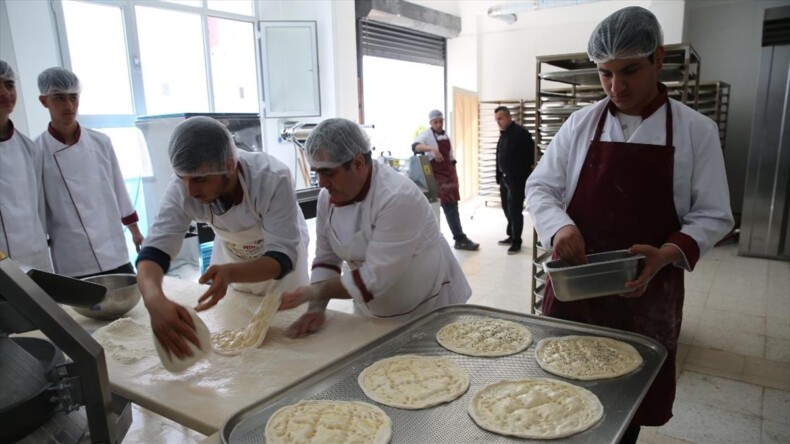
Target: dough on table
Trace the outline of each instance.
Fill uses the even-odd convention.
[[[279,308],[281,300],[281,293],[269,293],[263,297],[261,304],[253,315],[248,325],[234,330],[227,330],[216,334],[211,337],[211,342],[216,353],[230,356],[239,354],[249,348],[257,348],[262,344],[274,316],[277,312]]]
[[[192,307],[184,307],[189,313],[195,327],[195,333],[200,344],[199,348],[189,340],[185,340],[193,354],[191,357],[179,358],[175,355],[167,352],[154,334],[154,345],[164,368],[170,372],[177,373],[184,371],[205,357],[211,350],[211,340],[210,333],[206,325]]]
[[[548,372],[567,378],[582,380],[592,380],[613,378],[631,373],[642,365],[643,359],[639,352],[629,344],[612,338],[593,336],[574,336],[570,336],[546,338],[538,342],[535,354],[538,365]]]
[[[392,431],[392,421],[386,413],[378,407],[368,403],[348,401],[312,400],[280,408],[273,413],[266,424],[265,435],[267,444],[301,443],[310,444],[334,444],[338,443],[361,444],[385,444],[390,442]]]
[[[603,407],[597,396],[588,390],[562,381],[549,379],[526,379],[528,380],[502,381],[487,386],[473,395],[468,407],[468,413],[481,428],[498,434],[531,439],[553,439],[565,437],[584,431],[596,424],[603,417]]]
[[[491,357],[511,355],[524,350],[532,344],[532,334],[525,326],[507,320],[487,318],[472,321],[456,322],[446,325],[437,332],[436,339],[441,346],[453,352],[471,356],[487,356]]]
[[[399,355],[378,361],[363,370],[358,377],[358,382],[367,397],[384,405],[406,409],[423,409],[454,400],[467,391],[470,383],[469,375],[461,366],[452,360],[434,356],[406,355]]]

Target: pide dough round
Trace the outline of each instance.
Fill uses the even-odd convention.
[[[363,370],[358,377],[358,382],[367,397],[384,405],[405,409],[423,409],[454,400],[467,391],[470,383],[469,374],[454,361],[440,357],[412,355],[400,355],[378,361]]]
[[[589,336],[564,336],[544,339],[538,342],[535,353],[537,362],[541,368],[551,373],[568,378],[582,380],[592,380],[613,378],[630,373],[641,366],[643,359],[637,350],[631,345],[621,341],[605,337]]]
[[[520,324],[514,322],[498,319],[480,319],[469,322],[457,322],[446,325],[437,332],[436,339],[441,346],[453,352],[471,356],[504,356],[514,354],[524,350],[532,344],[532,334],[527,328]]]
[[[205,357],[211,349],[211,335],[206,325],[192,307],[184,307],[189,313],[195,327],[195,332],[200,344],[200,349],[190,341],[185,339],[186,342],[193,354],[189,357],[183,359],[179,358],[173,353],[168,353],[160,343],[158,339],[154,335],[154,344],[164,368],[170,372],[177,373],[184,371]]]
[[[310,400],[278,409],[268,420],[265,431],[266,444],[294,443],[317,444],[354,443],[386,444],[390,442],[392,431],[392,421],[383,410],[371,404],[360,402],[317,400]]]
[[[211,337],[211,343],[216,353],[230,356],[239,354],[249,348],[257,348],[262,344],[274,316],[277,312],[279,308],[281,300],[281,294],[274,294],[270,293],[263,297],[260,305],[252,317],[249,324],[235,330],[227,330],[216,334]]]
[[[553,439],[565,437],[587,430],[599,421],[603,414],[603,407],[596,395],[585,389],[562,381],[549,379],[530,379],[514,381],[502,381],[486,386],[475,394],[469,403],[468,411],[473,420],[482,428],[498,434],[533,439]]]

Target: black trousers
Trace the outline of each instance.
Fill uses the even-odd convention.
[[[525,192],[526,178],[517,178],[503,177],[500,182],[500,193],[502,209],[507,219],[507,227],[506,234],[513,239],[513,244],[521,245],[524,221],[523,210],[523,204],[525,197]]]
[[[458,202],[449,202],[441,204],[448,225],[451,230],[454,240],[459,241],[466,239],[466,235],[463,231],[461,224],[458,206]]]

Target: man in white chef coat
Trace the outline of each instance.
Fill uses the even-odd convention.
[[[43,155],[30,139],[16,129],[10,119],[17,100],[16,81],[14,70],[5,60],[0,61],[0,251],[4,251],[9,257],[23,267],[52,271],[45,225],[45,205],[42,180]]]
[[[289,309],[309,301],[309,310],[290,327],[289,335],[302,336],[317,331],[324,322],[324,311],[330,298],[353,299],[355,312],[371,317],[407,320],[444,305],[463,303],[470,297],[471,289],[447,242],[441,234],[429,203],[414,182],[387,166],[371,161],[370,141],[358,125],[348,120],[335,118],[323,121],[311,133],[305,147],[311,168],[317,173],[322,189],[318,197],[316,227],[316,254],[312,266],[311,285],[283,295],[281,309]],[[345,264],[349,269],[341,274],[341,267]]]
[[[43,153],[43,181],[47,212],[47,228],[55,273],[78,278],[102,274],[135,273],[129,260],[123,226],[128,228],[138,249],[144,239],[137,225],[138,217],[130,198],[110,138],[103,133],[83,127],[77,121],[81,87],[78,77],[66,68],[54,67],[44,71],[38,76],[39,101],[49,112],[51,121],[47,129],[36,140],[36,144]]]
[[[543,307],[545,315],[641,333],[660,341],[670,352],[621,442],[636,442],[641,425],[659,426],[671,419],[675,390],[675,359],[682,318],[684,270],[692,271],[699,258],[712,248],[733,226],[723,157],[716,122],[667,96],[667,87],[657,81],[663,62],[662,30],[654,14],[641,7],[626,7],[607,17],[593,32],[588,43],[588,56],[597,64],[600,80],[608,98],[573,113],[560,129],[526,184],[528,209],[541,242],[554,248],[554,256],[574,264],[585,264],[587,254],[624,249],[647,256],[638,278],[624,284],[633,291],[627,294],[569,302],[556,300],[551,282],[547,284]]]
[[[294,289],[308,282],[307,257],[308,231],[303,215],[297,204],[290,171],[283,163],[263,152],[250,153],[237,149],[229,132],[223,124],[208,117],[192,117],[179,124],[169,141],[169,157],[175,174],[162,200],[159,213],[137,259],[139,287],[150,315],[154,333],[164,347],[180,358],[193,355],[184,339],[199,345],[191,318],[186,309],[166,298],[162,286],[163,276],[180,247],[192,221],[204,222],[211,226],[215,234],[211,265],[198,281],[211,284],[198,300],[197,311],[208,309],[224,297],[229,285],[238,290],[260,295]]]

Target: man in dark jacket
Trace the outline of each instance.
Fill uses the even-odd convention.
[[[496,158],[496,182],[500,186],[501,204],[507,219],[507,238],[497,243],[501,245],[509,245],[508,254],[515,254],[521,251],[523,224],[523,204],[525,197],[525,185],[534,164],[534,142],[529,132],[520,125],[513,121],[509,109],[503,105],[495,109],[495,118],[500,130],[500,137],[497,145]]]

